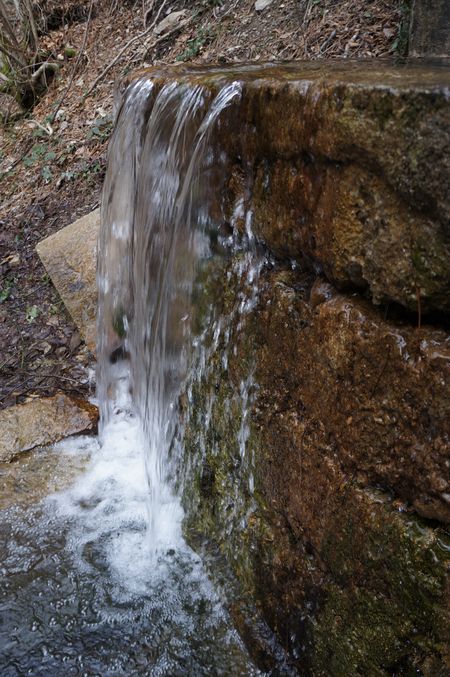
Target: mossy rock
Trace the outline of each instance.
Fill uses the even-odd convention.
[[[223,272],[216,313],[226,312],[228,333],[212,349],[203,376],[192,385],[188,404],[184,407],[185,427],[184,432],[186,477],[184,482],[185,528],[188,538],[209,543],[208,551],[226,561],[230,575],[237,579],[238,616],[242,625],[242,608],[256,608],[260,617],[268,624],[289,659],[290,670],[315,676],[444,674],[448,660],[447,623],[449,541],[442,526],[420,519],[409,504],[386,490],[373,489],[379,480],[376,461],[356,469],[335,444],[329,401],[315,386],[316,409],[310,407],[304,371],[324,360],[343,384],[356,360],[354,350],[349,361],[330,342],[320,323],[320,309],[326,307],[331,329],[336,321],[349,323],[349,309],[356,302],[356,325],[364,336],[364,355],[374,327],[385,322],[367,309],[371,319],[366,327],[357,302],[344,297],[345,304],[336,303],[336,292],[328,287],[323,291],[291,269],[265,273],[260,279],[259,304],[243,318],[232,314],[239,291],[240,278]],[[323,339],[310,343],[301,338],[317,323]],[[362,409],[366,406],[362,391],[355,393]],[[244,416],[249,427],[243,444],[242,435]],[[399,418],[407,428],[414,424],[402,414]],[[403,387],[406,393],[411,384],[405,371]],[[254,383],[244,396],[242,383]],[[365,387],[370,394],[374,387],[368,377]],[[433,375],[441,380],[442,374],[434,364]],[[422,382],[422,397],[426,400],[427,384]],[[329,387],[316,369],[323,388]],[[305,351],[314,352],[309,359],[305,360]],[[412,479],[415,468],[407,469]],[[366,420],[365,426],[379,425]]]

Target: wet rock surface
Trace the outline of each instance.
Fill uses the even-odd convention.
[[[361,298],[342,295],[327,282],[286,270],[263,275],[257,309],[230,331],[230,338],[210,359],[210,374],[194,388],[187,416],[186,436],[187,462],[194,471],[184,499],[188,508],[187,532],[211,535],[240,582],[243,599],[252,600],[281,642],[298,674],[326,675],[359,674],[393,675],[397,669],[420,670],[424,675],[444,674],[448,660],[445,630],[448,623],[447,570],[450,553],[449,537],[436,520],[448,521],[447,485],[448,469],[448,345],[445,333],[430,328],[419,330],[387,320]],[[245,403],[239,395],[251,372],[256,382],[250,404],[248,442],[242,455],[242,435]],[[235,297],[230,285],[221,306],[226,316],[228,299]],[[223,369],[223,350],[230,358]]]
[[[59,491],[71,485],[77,477],[85,468],[89,459],[89,453],[71,454],[66,452],[57,444],[49,447],[35,448],[28,453],[24,452],[16,456],[11,463],[0,461],[0,476],[2,484],[2,490],[0,498],[0,511],[13,507],[27,508],[37,503],[54,492]],[[86,446],[92,441],[92,437],[86,437]],[[84,444],[79,440],[80,448]]]
[[[264,162],[257,170],[253,201],[257,231],[278,256],[297,259],[308,267],[319,266],[329,280],[345,291],[355,289],[367,294],[376,305],[395,301],[411,311],[446,310],[450,298],[449,251],[447,238],[431,217],[418,213],[381,178],[354,164],[346,166],[326,163],[278,161],[271,165]]]
[[[319,278],[303,298],[295,289],[295,277],[284,274],[270,281],[267,305],[259,317],[265,349],[259,363],[259,379],[268,402],[262,411],[265,424],[270,429],[280,424],[278,412],[289,419],[289,435],[294,447],[301,449],[306,421],[310,421],[315,431],[312,448],[327,449],[326,456],[338,459],[343,471],[360,479],[364,485],[382,486],[415,507],[424,517],[450,522],[448,463],[450,404],[448,389],[450,381],[450,340],[446,333],[426,327],[419,329],[385,320],[367,303],[357,298],[341,295]],[[282,362],[272,360],[280,345],[290,347]]]
[[[450,664],[447,648],[449,543],[445,525],[450,521],[448,496],[449,344],[446,329],[449,293],[449,208],[442,181],[448,183],[449,104],[445,72],[438,69],[405,68],[367,69],[299,65],[206,74],[185,74],[186,80],[214,88],[225,80],[243,79],[242,102],[223,117],[215,143],[229,157],[229,179],[224,202],[227,221],[245,236],[250,226],[269,254],[272,267],[260,278],[257,307],[247,316],[234,319],[183,409],[188,480],[185,484],[186,532],[194,543],[206,535],[224,557],[238,582],[243,601],[235,616],[244,637],[255,607],[279,640],[294,673],[315,675],[392,674],[415,671],[425,675],[444,674]],[[243,291],[229,271],[211,295],[225,318]],[[263,669],[275,669],[279,662],[255,639]]]
[[[91,352],[95,352],[96,336],[96,319],[97,297],[96,277],[97,243],[100,220],[100,210],[96,209],[88,215],[81,218],[37,244],[36,250],[57,290]]]
[[[28,451],[34,448],[51,444],[73,434],[94,429],[98,418],[98,411],[96,407],[82,400],[60,393],[53,397],[36,399],[30,401],[26,403],[10,407],[0,412],[0,463],[10,461],[23,452]]]
[[[249,203],[256,213],[255,230],[275,253],[321,267],[340,288],[364,288],[375,303],[396,302],[411,311],[448,313],[450,268],[450,215],[446,187],[450,181],[450,103],[448,94],[449,70],[446,60],[429,64],[336,64],[304,63],[239,67],[232,69],[146,71],[158,86],[173,79],[203,86],[215,93],[226,81],[241,80],[243,89],[241,104],[225,113],[216,140],[218,148],[227,153],[239,177],[230,188],[230,216],[235,200],[241,196],[235,185],[245,186],[244,194],[250,194],[255,183],[255,192]]]

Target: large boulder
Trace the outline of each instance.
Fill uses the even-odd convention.
[[[450,208],[446,189],[450,182],[450,68],[421,65],[368,64],[300,63],[210,70],[176,68],[162,72],[152,69],[143,72],[154,80],[156,89],[171,81],[203,86],[206,96],[212,96],[223,86],[236,80],[242,83],[241,101],[223,111],[212,140],[218,152],[225,153],[231,164],[228,197],[228,218],[232,220],[236,204],[242,198],[255,213],[254,229],[275,253],[321,270],[341,289],[363,289],[375,303],[397,303],[413,313],[447,313],[450,309]]]

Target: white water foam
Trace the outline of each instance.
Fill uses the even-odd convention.
[[[0,607],[8,610],[0,625],[0,674],[11,677],[27,674],[51,676],[70,674],[167,677],[177,675],[253,675],[257,674],[197,555],[186,545],[181,534],[181,507],[173,496],[160,506],[165,515],[159,516],[158,548],[149,540],[148,493],[141,428],[138,419],[125,408],[115,412],[105,429],[102,444],[94,437],[73,437],[55,445],[61,464],[74,465],[75,456],[87,461],[87,466],[71,486],[26,509],[12,508],[1,512],[1,535],[8,548],[3,559],[0,586]]]
[[[153,523],[157,527],[149,533],[149,490],[145,464],[145,443],[139,418],[124,408],[113,415],[102,433],[102,444],[95,438],[71,438],[56,445],[61,453],[90,452],[91,458],[85,473],[81,475],[72,487],[49,498],[61,517],[68,518],[72,525],[68,545],[75,555],[79,570],[91,570],[94,565],[86,557],[86,551],[93,544],[101,547],[103,560],[112,578],[122,589],[134,594],[142,592],[160,575],[167,552],[176,551],[186,553],[190,550],[183,540],[181,532],[182,509],[178,498],[167,492],[160,502],[158,515],[154,516]],[[192,559],[198,560],[192,552]]]

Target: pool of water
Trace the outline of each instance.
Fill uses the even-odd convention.
[[[150,542],[148,528],[148,492],[139,427],[131,416],[123,414],[116,417],[105,432],[104,444],[100,447],[96,438],[74,438],[49,449],[36,451],[16,463],[1,466],[2,498],[0,505],[0,674],[4,677],[19,675],[155,675],[260,675],[254,666],[205,572],[200,559],[185,543],[181,534],[181,509],[176,498],[168,495],[162,503],[158,517],[157,543]]]

